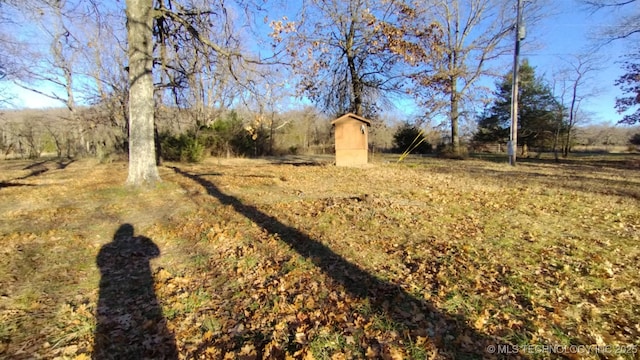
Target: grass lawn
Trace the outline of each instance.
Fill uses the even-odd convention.
[[[631,359],[640,357],[640,159],[637,155],[581,156],[558,164],[548,160],[521,161],[516,168],[490,158],[459,161],[412,157],[399,165],[385,156],[363,168],[337,168],[322,161],[267,159],[208,160],[200,164],[167,163],[160,170],[163,182],[150,191],[124,187],[127,163],[100,164],[92,160],[64,161],[0,161],[0,358],[116,359],[120,358],[215,359],[377,359],[584,358]]]

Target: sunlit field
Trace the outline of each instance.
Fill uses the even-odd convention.
[[[331,158],[209,159],[199,164],[166,163],[159,169],[163,181],[151,190],[125,188],[126,162],[102,164],[94,160],[0,161],[0,357],[16,359],[38,358],[325,359],[638,358],[640,337],[640,156],[631,154],[577,156],[557,164],[551,158],[523,159],[513,168],[494,155],[460,161],[412,157],[398,164],[392,156],[377,156],[371,164],[358,168],[333,167]]]

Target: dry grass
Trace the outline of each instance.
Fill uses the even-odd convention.
[[[148,237],[160,248],[161,256],[151,261],[155,293],[165,319],[160,325],[129,323],[127,330],[154,340],[139,345],[146,356],[161,357],[153,336],[166,322],[181,358],[417,358],[489,358],[488,345],[593,345],[640,346],[640,249],[640,173],[637,156],[601,158],[589,157],[558,165],[548,161],[523,162],[517,167],[484,160],[451,161],[415,158],[401,164],[378,162],[363,168],[338,168],[320,163],[258,160],[210,161],[196,165],[172,164],[160,169],[164,182],[151,191],[124,188],[125,163],[101,164],[86,160],[69,163],[12,161],[0,162],[0,240],[3,246],[0,267],[0,356],[14,358],[82,356],[93,353],[101,278],[95,259],[122,224],[133,224],[136,234]],[[573,356],[547,353],[541,348],[518,355],[533,358]],[[613,354],[611,347],[598,356],[632,358],[633,354]],[[578,357],[598,357],[582,353]]]

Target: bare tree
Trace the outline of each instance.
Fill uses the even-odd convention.
[[[185,23],[162,17],[157,19],[155,29],[159,50],[156,58],[160,65],[156,80],[157,98],[160,103],[184,109],[189,114],[190,122],[187,126],[187,130],[196,134],[202,126],[208,126],[235,101],[240,98],[243,90],[237,83],[242,82],[238,77],[246,77],[245,68],[240,71],[233,67],[238,65],[204,42],[218,38],[224,39],[225,47],[240,54],[240,31],[233,31],[234,26],[231,22],[229,11],[200,10],[201,17],[183,11],[177,15],[188,25],[185,29]],[[197,32],[198,38],[193,38],[189,31]],[[182,128],[183,124],[177,123],[177,128]],[[197,6],[206,8],[204,3]],[[172,11],[167,7],[165,11]]]
[[[78,50],[81,46],[71,19],[76,18],[71,9],[76,9],[78,4],[72,4],[68,1],[28,0],[15,13],[23,17],[18,28],[23,28],[25,23],[35,24],[37,30],[29,32],[27,36],[36,37],[41,41],[37,43],[23,37],[19,40],[22,44],[22,53],[15,55],[21,59],[19,72],[14,78],[18,86],[58,101],[72,111],[76,106],[74,91],[74,83],[78,54]],[[40,89],[43,83],[55,89],[51,91]],[[43,49],[42,43],[46,44]]]
[[[281,113],[285,131],[282,135],[281,140],[282,149],[294,154],[301,153],[309,154],[314,153],[325,153],[327,147],[331,144],[332,138],[330,135],[331,131],[331,126],[326,116],[324,116],[315,108],[311,106],[306,106],[302,108]]]
[[[513,50],[509,41],[515,25],[514,1],[504,0],[441,0],[431,4],[424,4],[429,10],[429,16],[435,19],[443,30],[443,56],[435,65],[437,75],[443,91],[439,94],[430,92],[424,93],[417,92],[421,97],[421,101],[429,113],[437,113],[443,111],[449,118],[452,152],[458,155],[460,143],[459,123],[464,103],[475,101],[477,81],[485,76],[497,76],[495,70],[490,68],[490,62],[499,56]],[[528,4],[527,19],[529,23],[536,22],[538,15],[537,6]]]
[[[81,89],[85,101],[93,106],[87,111],[83,112],[83,119],[95,128],[103,128],[96,142],[100,153],[102,147],[106,147],[108,143],[118,151],[126,151],[128,139],[128,75],[126,71],[127,65],[125,15],[117,8],[103,7],[93,1],[88,1],[86,7],[87,16],[80,28],[85,35],[86,45],[82,52],[82,62],[91,66],[83,66],[81,75],[92,80],[86,83]],[[104,137],[105,131],[109,133],[108,139]]]
[[[615,12],[616,18],[616,24],[608,24],[605,30],[597,34],[604,38],[604,45],[615,41],[636,39],[640,33],[640,0],[583,0],[581,1],[595,12],[600,12],[607,11]],[[625,58],[623,64],[625,72],[615,83],[627,95],[616,99],[615,109],[621,114],[625,114],[619,123],[631,125],[640,122],[640,50],[635,42],[632,46],[630,52]],[[626,112],[635,109],[631,114]],[[596,44],[602,46],[603,44]]]
[[[5,56],[0,56],[0,80],[2,80],[6,77],[7,71],[7,63],[6,65],[7,60]],[[4,33],[0,33],[0,43],[4,48],[8,42],[8,38]],[[5,22],[9,21],[6,17],[2,15],[4,13],[0,12],[0,24],[4,24]],[[0,8],[1,10],[6,0],[0,0]],[[3,102],[4,96],[0,95],[0,104]]]
[[[156,164],[154,144],[154,116],[153,69],[154,61],[153,44],[159,44],[160,52],[166,49],[164,39],[174,37],[181,48],[192,46],[201,49],[205,48],[211,51],[200,53],[208,55],[208,63],[227,67],[236,81],[240,81],[238,70],[242,70],[245,63],[260,63],[261,59],[247,58],[245,50],[235,48],[233,39],[234,29],[225,26],[225,31],[220,34],[209,34],[204,30],[216,22],[212,16],[218,13],[227,14],[228,9],[224,2],[210,4],[192,1],[186,6],[176,2],[159,1],[154,8],[151,0],[127,0],[127,16],[129,48],[129,128],[130,140],[129,177],[128,184],[142,185],[159,180]],[[175,82],[179,80],[189,84],[188,71],[183,71],[185,64],[179,60],[172,69],[176,75],[168,80]],[[158,65],[164,70],[172,65],[162,61],[162,54]],[[191,77],[191,85],[197,84],[198,79]],[[199,64],[191,62],[192,67]],[[154,38],[154,28],[157,29]]]
[[[335,115],[351,112],[366,116],[374,115],[391,95],[404,93],[407,79],[407,63],[414,66],[418,60],[427,55],[425,48],[416,46],[416,40],[423,40],[424,44],[437,45],[437,30],[431,23],[412,22],[413,27],[404,27],[408,18],[413,18],[415,13],[414,7],[402,1],[390,1],[384,2],[368,0],[310,0],[304,4],[297,21],[272,21],[273,37],[277,42],[284,40],[292,60],[294,72],[300,76],[298,87],[301,94],[307,96],[326,112]]]
[[[84,36],[86,32],[82,28],[88,17],[83,0],[52,1],[48,0],[26,0],[13,6],[12,14],[17,19],[14,25],[14,31],[18,31],[21,35],[15,38],[13,55],[14,67],[11,78],[14,84],[30,91],[60,102],[68,111],[69,126],[74,129],[74,141],[79,143],[72,148],[82,153],[87,153],[91,147],[88,135],[91,129],[78,116],[78,100],[77,96],[86,68],[92,66],[82,59],[88,41]],[[73,141],[70,136],[66,141]]]
[[[629,58],[633,59],[625,63],[624,66],[626,73],[616,80],[616,84],[627,95],[616,99],[616,103],[615,107],[619,114],[624,114],[623,118],[618,123],[630,125],[640,123],[640,52]],[[632,110],[634,112],[627,113]]]
[[[562,96],[560,100],[562,102],[561,107],[566,110],[566,121],[563,122],[564,138],[562,151],[563,157],[567,157],[570,151],[573,140],[575,128],[580,121],[580,105],[587,98],[595,96],[595,92],[593,88],[587,86],[590,82],[592,74],[601,70],[601,59],[592,54],[586,54],[582,55],[577,55],[565,60],[566,67],[559,73],[560,79]]]
[[[616,13],[616,24],[610,24],[598,35],[604,37],[606,43],[617,40],[624,39],[640,34],[640,0],[582,0],[582,2],[590,8],[593,12],[612,11]]]
[[[127,184],[136,186],[148,184],[152,184],[160,179],[156,164],[156,159],[154,137],[154,92],[152,68],[153,64],[153,10],[150,0],[127,0],[126,5],[128,42],[129,74],[129,170]]]
[[[580,132],[576,137],[577,144],[584,146],[585,150],[594,150],[603,149],[602,146],[606,149],[611,146],[624,146],[628,144],[628,140],[632,135],[640,130],[640,128],[614,126],[605,124],[596,124],[598,125],[593,125],[582,127]]]

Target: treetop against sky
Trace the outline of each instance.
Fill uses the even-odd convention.
[[[527,24],[527,37],[523,44],[522,57],[528,59],[531,65],[552,84],[557,73],[575,58],[587,53],[596,54],[602,57],[600,69],[591,73],[584,89],[593,94],[581,105],[594,121],[616,122],[622,117],[615,112],[615,98],[621,94],[614,82],[622,73],[620,61],[628,50],[628,42],[617,41],[595,48],[593,37],[606,32],[611,27],[622,26],[615,21],[622,15],[615,9],[594,13],[575,0],[564,0],[545,4],[544,15],[537,24]],[[0,25],[3,42],[28,43],[33,56],[51,52],[56,26],[69,27],[68,36],[59,38],[58,42],[89,42],[91,36],[105,36],[105,34],[92,34],[91,23],[96,20],[91,18],[92,11],[100,10],[101,16],[110,16],[112,33],[106,35],[116,39],[110,43],[111,50],[121,51],[125,41],[124,2],[96,3],[96,8],[91,10],[92,3],[81,0],[67,1],[67,7],[72,13],[56,18],[56,14],[46,14],[39,17],[37,13],[17,12],[3,5],[4,19]],[[270,21],[286,18],[290,21],[299,22],[298,15],[302,2],[290,2],[274,1],[263,4],[259,7],[254,4],[243,7],[236,3],[228,6],[226,14],[237,29],[244,49],[261,57],[268,57],[273,50],[269,37]],[[5,79],[0,86],[14,95],[13,107],[58,107],[64,105],[61,101],[17,87]],[[51,60],[43,60],[38,63],[40,73],[50,70],[49,82],[41,78],[23,82],[45,94],[59,96],[63,89],[53,83],[64,77]],[[76,71],[74,84],[78,99],[81,103],[87,92],[95,91],[95,87],[87,73],[95,63],[95,59],[68,54],[81,71]],[[512,63],[512,54],[507,53],[496,58],[491,65],[497,69],[500,76]],[[495,78],[485,77],[478,83],[490,89],[494,88]],[[396,101],[403,108],[412,101]],[[80,22],[78,18],[81,12],[85,13]],[[526,11],[523,17],[527,23]]]

